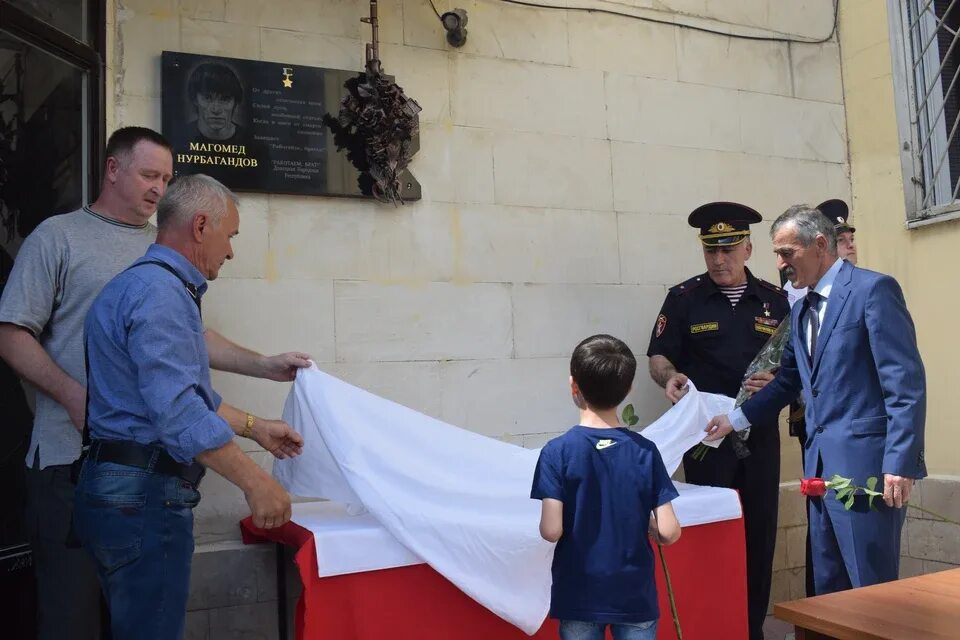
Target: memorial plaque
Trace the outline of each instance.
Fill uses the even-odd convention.
[[[328,122],[337,118],[345,82],[361,72],[170,52],[162,53],[162,131],[174,147],[174,175],[207,173],[236,191],[363,197],[372,195],[370,176],[365,174],[364,150],[341,138],[336,140]],[[407,170],[400,181],[403,200],[420,199],[420,185]]]

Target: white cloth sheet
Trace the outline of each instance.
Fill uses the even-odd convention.
[[[642,435],[656,444],[669,474],[673,474],[681,463],[683,454],[701,442],[706,434],[704,430],[709,420],[715,416],[727,414],[734,409],[735,400],[726,396],[699,392],[692,381],[688,381],[689,390],[683,398],[662,416],[643,430]],[[716,449],[723,440],[719,440],[703,443]]]
[[[694,485],[678,482],[673,482],[680,496],[672,503],[681,527],[688,527],[741,518],[742,513],[740,499],[736,491],[732,489]]]
[[[307,502],[293,504],[292,522],[312,532],[315,543],[319,578],[421,564],[425,562],[401,544],[370,514],[350,515],[345,506],[334,502]],[[741,514],[740,501],[735,491],[712,487],[704,487],[675,482],[680,496],[672,503],[682,526],[686,527],[739,518]]]
[[[293,504],[292,522],[312,532],[315,543],[319,577],[325,577],[420,564],[424,561],[406,548],[370,514],[350,515],[344,505],[333,502],[308,502]]]
[[[531,635],[540,628],[549,608],[553,545],[541,540],[538,530],[540,503],[528,497],[538,453],[460,429],[379,397],[312,368],[300,372],[285,405],[284,419],[305,437],[304,453],[296,458],[274,463],[274,475],[292,494],[330,499],[348,507],[303,502],[294,506],[294,522],[314,532],[321,576],[411,564],[421,559],[486,608]],[[732,407],[733,399],[698,393],[693,386],[684,399],[642,433],[657,443],[671,473],[678,466],[683,453],[702,438],[707,419],[723,411],[721,397]],[[689,525],[740,517],[740,503],[734,491],[677,484],[682,496],[674,504],[682,525]]]
[[[303,455],[274,465],[274,474],[292,493],[363,505],[398,541],[483,606],[531,635],[536,632],[548,612],[553,546],[538,536],[539,502],[528,499],[537,453],[457,428],[347,384],[316,369],[301,370],[285,406],[284,419],[305,436]]]

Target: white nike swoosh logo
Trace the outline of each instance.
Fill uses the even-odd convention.
[[[596,447],[597,450],[602,450],[609,447],[614,446],[617,442],[613,440],[605,439],[597,442]]]

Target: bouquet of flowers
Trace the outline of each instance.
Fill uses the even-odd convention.
[[[788,316],[780,324],[748,367],[743,378],[745,381],[754,375],[760,373],[772,373],[779,369],[783,351],[791,336],[791,324]],[[740,406],[753,394],[742,384],[741,388],[735,400],[735,408]]]
[[[735,407],[741,406],[752,394],[746,387],[745,382],[754,375],[760,373],[774,373],[780,366],[780,362],[783,351],[790,338],[791,332],[791,324],[788,317],[780,323],[778,327],[748,366],[743,378],[744,382],[735,400]],[[740,459],[748,457],[750,453],[745,444],[750,429],[746,429],[742,432],[733,432],[732,437],[732,445],[736,456]],[[701,443],[697,445],[692,455],[694,459],[702,460],[711,447]]]

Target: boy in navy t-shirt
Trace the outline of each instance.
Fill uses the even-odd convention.
[[[542,500],[540,532],[544,539],[557,543],[552,568],[553,579],[550,616],[560,620],[561,640],[602,640],[609,624],[615,640],[655,640],[659,612],[654,573],[654,557],[647,533],[663,545],[677,541],[681,531],[670,501],[678,496],[655,444],[621,426],[616,410],[631,389],[637,360],[625,343],[610,335],[595,335],[578,344],[572,356],[570,385],[573,400],[580,410],[580,423],[542,448],[533,480],[531,498]]]

